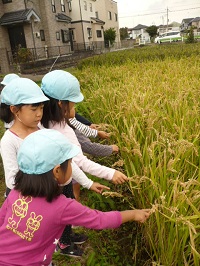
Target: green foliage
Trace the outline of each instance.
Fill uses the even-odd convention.
[[[33,56],[30,49],[26,48],[19,48],[17,52],[16,59],[18,63],[24,63],[29,62],[33,60]]]
[[[116,32],[114,28],[110,28],[104,31],[104,38],[105,42],[110,42],[111,46],[115,41],[116,36]]]
[[[192,26],[189,30],[186,41],[184,42],[188,43],[192,43],[196,42],[195,38],[194,37],[194,29]]]
[[[146,31],[150,36],[152,38],[156,36],[157,35],[157,31],[158,27],[154,25],[147,27]]]
[[[127,39],[129,36],[128,32],[128,28],[126,27],[122,27],[124,28],[120,28],[120,39],[123,40]]]

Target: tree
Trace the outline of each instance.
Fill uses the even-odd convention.
[[[111,46],[114,42],[116,37],[116,32],[114,28],[110,28],[104,31],[104,39],[106,44],[110,42]]]
[[[120,28],[120,39],[123,40],[127,39],[129,36],[128,32],[128,28],[126,27],[122,28]]]
[[[195,41],[194,34],[194,30],[192,26],[189,30],[186,41],[186,43],[194,43]]]
[[[155,37],[157,35],[157,31],[158,27],[154,25],[153,25],[151,26],[150,26],[146,28],[146,32],[150,35],[151,38]]]

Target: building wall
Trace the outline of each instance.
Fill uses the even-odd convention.
[[[105,22],[104,29],[105,30],[109,29],[110,28],[114,28],[116,31],[116,42],[120,42],[120,37],[119,26],[118,15],[117,2],[116,2],[112,0],[97,0],[95,3],[95,7],[97,12],[98,12],[99,19],[103,20]]]

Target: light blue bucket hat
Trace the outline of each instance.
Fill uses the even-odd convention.
[[[77,103],[82,101],[84,98],[81,92],[80,91],[80,84],[77,78],[68,72],[61,70],[55,70],[53,71],[48,73],[43,77],[41,85],[41,88],[46,95],[58,100],[67,100],[71,102]]]
[[[4,103],[8,105],[29,104],[39,103],[42,102],[50,100],[44,95],[44,94],[41,89],[36,83],[31,80],[27,78],[19,78],[13,80],[7,85],[4,87],[1,93],[1,103]]]
[[[72,158],[77,155],[80,151],[79,147],[69,142],[65,136],[61,133],[56,130],[50,129],[41,129],[27,136],[22,143],[18,151],[17,158],[19,168],[23,173],[30,174],[42,174],[47,172],[53,169],[57,165],[59,165],[67,160]]]
[[[1,83],[1,85],[7,85],[8,84],[13,80],[17,78],[20,78],[17,74],[13,73],[9,73],[11,74],[7,74],[3,79]]]

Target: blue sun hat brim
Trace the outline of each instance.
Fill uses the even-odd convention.
[[[7,85],[4,87],[1,93],[1,103],[4,103],[8,105],[31,104],[33,104],[47,101],[49,100],[44,94],[40,87],[37,84],[31,80],[27,78],[19,78],[13,80]]]
[[[59,100],[67,100],[71,102],[77,103],[83,101],[84,97],[80,90],[80,84],[77,78],[68,72],[61,70],[55,70],[53,71],[48,73],[43,77],[41,85],[41,88],[45,94],[46,95],[52,98]]]
[[[20,147],[18,151],[17,158],[19,168],[23,173],[36,175],[45,173],[51,170],[56,166],[74,157],[80,152],[80,148],[76,145],[72,144],[64,135],[56,130],[50,129],[41,129],[29,135],[25,138]]]

